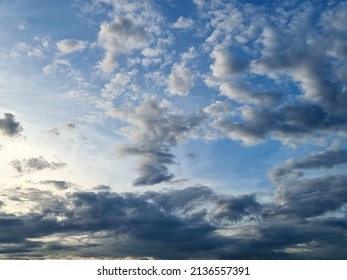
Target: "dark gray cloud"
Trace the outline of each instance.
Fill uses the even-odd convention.
[[[242,195],[244,196],[222,199],[218,200],[214,215],[213,216],[214,219],[221,220],[221,219],[227,222],[232,222],[239,221],[243,219],[256,219],[261,216],[262,209],[262,205],[256,201],[255,195]]]
[[[14,160],[10,163],[13,168],[17,170],[17,172],[22,173],[40,171],[45,169],[54,170],[55,170],[63,167],[67,165],[65,163],[61,161],[55,162],[49,162],[41,156],[38,157],[26,159],[18,159]]]
[[[152,191],[141,193],[117,193],[109,191],[87,192],[72,192],[60,196],[34,189],[19,189],[15,192],[8,190],[8,194],[19,197],[35,205],[32,212],[27,214],[7,214],[3,211],[0,216],[0,258],[48,258],[52,257],[69,258],[123,258],[124,257],[170,259],[344,259],[346,255],[347,241],[345,237],[346,222],[344,218],[318,216],[323,213],[317,210],[324,200],[317,199],[315,192],[306,192],[307,200],[302,203],[296,198],[297,204],[286,208],[270,203],[260,203],[254,195],[229,196],[217,194],[205,186],[158,192]],[[346,202],[346,195],[343,189],[347,179],[338,177],[309,183],[301,186],[307,191],[310,185],[325,184],[330,181],[330,198],[337,200]],[[43,242],[39,239],[49,235],[51,241]],[[306,211],[307,215],[303,215],[296,207]],[[73,244],[68,241],[75,239],[79,241]],[[334,191],[340,187],[340,194]]]
[[[66,181],[60,180],[47,180],[43,181],[40,181],[40,184],[49,185],[50,185],[56,188],[61,190],[65,190],[69,188],[70,186],[71,188],[71,183]]]
[[[310,137],[327,135],[329,133],[335,133],[345,131],[347,124],[347,118],[345,119],[341,116],[335,116],[327,112],[321,106],[309,103],[298,105],[284,105],[271,109],[259,107],[258,108],[247,106],[241,108],[242,121],[236,120],[229,118],[218,118],[213,122],[213,126],[232,139],[241,141],[247,144],[253,144],[266,139],[268,137],[276,138],[286,142],[289,140],[296,141]]]
[[[99,185],[93,188],[95,191],[111,191],[111,187],[107,185]]]
[[[284,181],[274,193],[279,205],[278,213],[304,218],[317,216],[325,213],[329,211],[335,211],[340,209],[346,202],[347,192],[346,188],[347,184],[347,176],[341,175],[328,175],[309,179],[293,179],[289,181]]]
[[[302,158],[297,159],[293,159],[287,160],[284,166],[277,167],[273,169],[269,172],[270,179],[277,184],[281,183],[286,178],[297,178],[303,176],[303,174],[299,169],[329,169],[339,165],[347,163],[347,150],[343,149],[337,149],[333,150],[329,150],[312,154]]]
[[[304,218],[321,215],[329,211],[335,211],[340,209],[346,203],[347,191],[347,176],[340,174],[325,174],[321,172],[315,177],[306,177],[304,171],[315,169],[330,169],[340,165],[347,163],[347,151],[343,149],[336,149],[312,154],[302,158],[288,160],[284,166],[276,167],[269,172],[270,179],[278,186],[274,194],[276,201],[279,206],[278,213],[286,214]]]
[[[17,122],[15,121],[15,117],[13,114],[9,113],[5,113],[4,116],[4,118],[0,119],[0,131],[4,134],[8,136],[13,136],[20,135],[20,131],[21,133],[23,129],[19,122]]]
[[[175,163],[174,156],[170,150],[180,142],[189,137],[197,127],[205,118],[204,114],[193,115],[186,117],[178,114],[168,113],[166,108],[161,104],[153,100],[147,100],[137,108],[133,114],[124,116],[120,111],[114,110],[114,115],[132,124],[124,130],[124,133],[129,139],[131,143],[119,148],[119,154],[123,156],[127,155],[131,155],[139,157],[139,161],[138,168],[140,175],[134,182],[135,186],[158,184],[158,183],[170,181],[175,176],[169,171],[168,166]]]

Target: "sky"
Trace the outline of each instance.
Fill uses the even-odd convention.
[[[1,0],[0,8],[0,259],[347,259],[347,39],[347,1],[327,0],[288,1],[222,0],[145,0],[141,1],[121,0]]]

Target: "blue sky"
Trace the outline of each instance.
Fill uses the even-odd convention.
[[[347,79],[346,61],[347,57],[347,1],[212,1],[203,0],[181,1],[77,0],[71,1],[3,1],[0,5],[0,64],[0,197],[0,258],[143,258],[166,259],[346,259],[346,225],[347,179],[346,175]]]

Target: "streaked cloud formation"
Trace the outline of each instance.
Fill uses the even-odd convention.
[[[346,259],[347,147],[347,72],[345,67],[347,58],[347,2],[342,0],[316,1],[208,1],[196,0],[187,2],[108,0],[73,1],[72,6],[60,1],[53,10],[44,0],[31,3],[16,0],[3,3],[0,62],[7,67],[0,69],[0,108],[3,114],[0,118],[0,259],[79,258],[232,259]]]

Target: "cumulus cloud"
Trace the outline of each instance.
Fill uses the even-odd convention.
[[[222,83],[219,88],[221,92],[221,94],[237,102],[242,103],[251,103],[263,106],[267,106],[276,104],[279,100],[281,96],[280,94],[276,93],[259,92],[255,93],[248,90],[244,87],[229,83]]]
[[[27,173],[39,171],[46,169],[53,170],[55,170],[63,167],[67,165],[65,163],[61,161],[55,162],[50,162],[41,156],[38,157],[37,157],[26,159],[18,159],[11,161],[11,166],[15,169],[16,169],[18,173]]]
[[[20,131],[21,133],[23,129],[19,122],[17,122],[15,121],[15,117],[13,114],[9,113],[5,113],[4,116],[4,118],[0,119],[0,130],[4,135],[12,137],[13,136],[20,135]]]
[[[42,45],[36,45],[38,44],[32,45],[25,42],[20,42],[18,43],[17,43],[11,52],[10,55],[12,58],[17,58],[23,56],[21,55],[26,55],[27,57],[34,58],[42,58],[46,55],[44,55]]]
[[[220,101],[218,100],[216,101],[210,105],[204,108],[203,111],[207,114],[211,116],[220,117],[222,117],[231,113],[231,109],[227,102]]]
[[[237,6],[233,4],[222,6],[204,3],[200,8],[215,11],[210,21],[211,34],[205,41],[207,51],[211,50],[210,55],[214,62],[210,65],[211,75],[205,76],[206,85],[218,88],[221,95],[230,99],[230,109],[233,113],[224,117],[220,114],[213,119],[210,125],[223,135],[246,144],[255,144],[269,138],[277,139],[285,143],[322,137],[335,133],[341,135],[345,135],[347,116],[344,109],[347,103],[346,74],[343,68],[346,58],[344,50],[346,45],[341,36],[346,32],[341,12],[347,10],[347,5],[340,3],[328,7],[324,4],[316,6],[310,1],[297,6],[289,5],[287,10],[280,6],[276,11],[269,7],[267,13],[276,13],[272,19],[266,18],[264,11],[256,5]],[[246,42],[248,47],[240,46],[240,40]],[[253,18],[260,21],[255,22]],[[249,22],[244,21],[249,18]]]
[[[212,75],[217,78],[222,80],[227,78],[234,74],[240,73],[246,70],[249,64],[250,63],[246,60],[239,59],[232,57],[226,50],[218,49],[219,48],[212,50],[211,57],[215,60],[214,63],[210,67],[212,71]]]
[[[319,176],[311,178],[305,178],[304,170],[319,169],[330,169],[340,165],[347,163],[347,151],[342,149],[330,150],[309,155],[303,158],[287,160],[284,166],[274,168],[269,173],[270,178],[278,187],[275,193],[276,200],[281,206],[279,212],[302,217],[318,216],[328,211],[333,211],[337,210],[345,204],[347,178],[345,175],[335,174],[324,175],[324,173]]]
[[[87,46],[87,42],[81,40],[73,39],[64,39],[57,42],[57,46],[60,52],[64,54],[72,53],[78,51],[80,51],[86,48]]]
[[[174,95],[187,96],[193,84],[193,79],[192,75],[186,66],[179,64],[175,64],[173,67],[172,71],[168,78],[168,88],[170,93]]]
[[[132,51],[146,46],[149,36],[144,26],[139,25],[129,19],[120,17],[116,17],[112,22],[104,23],[101,25],[99,34],[98,39],[101,44],[106,51],[105,59],[101,63],[101,67],[104,72],[109,73],[116,67],[116,59],[118,55],[131,52]]]
[[[185,18],[181,16],[181,17],[178,18],[176,22],[172,25],[173,28],[180,29],[187,29],[191,28],[194,24],[194,21],[192,19],[186,18]]]
[[[147,100],[142,104],[132,113],[126,113],[122,110],[118,109],[113,109],[113,116],[120,118],[130,123],[130,126],[123,128],[122,131],[130,140],[130,144],[124,146],[119,149],[120,155],[135,155],[140,157],[138,168],[141,176],[135,180],[134,185],[150,185],[168,181],[174,177],[169,171],[167,165],[175,163],[173,155],[170,150],[180,142],[188,138],[190,133],[202,122],[205,117],[204,115],[194,115],[186,117],[168,112],[168,107],[153,100]]]

